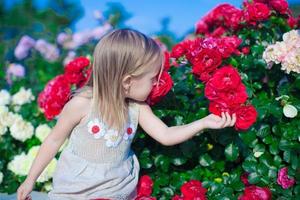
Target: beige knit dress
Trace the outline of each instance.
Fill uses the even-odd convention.
[[[52,200],[81,199],[88,200],[86,199],[106,198],[114,200],[133,199],[136,195],[136,186],[138,181],[139,169],[139,164],[136,156],[132,151],[130,146],[138,125],[138,116],[139,112],[137,103],[129,102],[129,122],[123,133],[119,133],[112,129],[108,129],[104,123],[95,112],[90,112],[85,123],[78,124],[72,131],[67,147],[63,151],[59,159],[57,167],[53,177],[53,189],[49,192],[48,197]]]

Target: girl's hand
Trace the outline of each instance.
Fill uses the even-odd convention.
[[[224,113],[223,111],[221,114],[221,117],[217,116],[218,115],[211,114],[203,118],[202,117],[203,123],[205,128],[214,129],[219,129],[227,127],[233,127],[236,121],[236,116],[235,112],[232,116],[232,119],[228,112]]]
[[[34,184],[29,181],[25,180],[19,187],[17,191],[17,200],[31,200],[31,198],[29,194],[30,194],[33,189],[34,185]]]

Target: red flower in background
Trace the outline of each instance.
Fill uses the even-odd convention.
[[[255,2],[253,3],[245,3],[245,8],[244,13],[245,17],[248,22],[253,22],[262,21],[268,19],[270,15],[270,10],[266,4],[262,3]]]
[[[183,44],[181,43],[179,43],[174,46],[173,47],[171,53],[171,57],[178,59],[179,58],[183,56],[184,56],[187,51]]]
[[[238,72],[235,68],[230,65],[226,66],[224,66],[216,71],[214,75],[209,82],[216,90],[221,91],[228,91],[228,90],[237,88],[240,84],[241,82],[241,78]]]
[[[46,87],[44,89],[39,95],[38,100],[38,104],[39,106],[43,111],[47,120],[51,120],[57,115],[60,113],[63,107],[68,100],[71,92],[70,83],[69,83],[64,75],[59,75],[47,83]]]
[[[220,116],[221,116],[221,113],[224,112],[228,112],[230,115],[233,114],[231,109],[225,102],[221,102],[211,101],[209,104],[209,111],[214,114]]]
[[[277,183],[282,186],[283,189],[288,189],[288,188],[293,186],[295,183],[296,182],[295,179],[291,178],[288,177],[288,168],[286,167],[282,168],[281,168],[278,173],[277,179]]]
[[[286,0],[270,0],[269,3],[270,6],[275,10],[282,14],[286,14],[288,11],[288,4]]]
[[[43,91],[39,95],[38,99],[38,103],[39,107],[43,110],[45,116],[48,120],[52,120],[55,116],[59,114],[66,103],[69,99],[71,91],[71,84],[75,84],[77,88],[81,87],[86,83],[89,78],[91,74],[91,68],[89,68],[90,61],[84,57],[79,57],[68,63],[65,67],[65,73],[61,75],[56,76],[55,78],[48,82]]]
[[[196,34],[204,34],[207,36],[212,34],[208,33],[214,28],[220,30],[217,32],[213,31],[212,35],[216,36],[217,35],[221,36],[222,29],[226,29],[229,28],[235,30],[239,28],[241,23],[243,20],[243,11],[237,8],[232,5],[225,3],[226,4],[221,4],[216,7],[196,23]],[[222,25],[224,27],[220,29],[219,29]]]
[[[222,62],[222,58],[221,55],[218,50],[205,48],[200,51],[198,55],[195,56],[192,62],[193,63],[192,72],[201,80],[205,82],[209,80],[211,74],[214,72],[221,63]],[[201,76],[202,73],[205,73],[209,75],[209,76],[205,77]]]
[[[255,108],[251,105],[243,105],[238,107],[232,112],[236,113],[237,119],[235,124],[235,128],[238,130],[247,130],[250,126],[256,122],[257,116],[257,112]]]
[[[182,194],[184,198],[184,200],[191,200],[195,199],[200,200],[206,200],[206,198],[205,194],[207,190],[206,189],[202,187],[202,183],[200,181],[196,180],[190,180],[190,181],[182,185],[181,190]]]
[[[240,177],[242,182],[243,182],[245,186],[249,186],[250,184],[248,180],[249,173],[246,172]]]
[[[171,67],[170,62],[170,53],[167,51],[165,51],[164,54],[164,71],[168,71],[170,68]]]
[[[77,87],[80,87],[84,85],[88,79],[90,75],[90,73],[91,67],[89,70],[88,68],[90,64],[90,61],[85,57],[79,57],[70,62],[65,66],[65,74],[68,81],[72,84],[76,84]]]
[[[160,78],[157,83],[153,86],[152,90],[149,95],[147,101],[147,102],[149,105],[153,105],[160,101],[171,89],[173,86],[173,81],[171,77],[168,73],[169,72],[163,71]]]
[[[238,198],[238,200],[271,200],[272,194],[269,188],[264,187],[260,187],[252,185],[245,188],[244,193],[243,195]]]
[[[146,175],[142,175],[144,176],[140,177],[137,187],[137,196],[135,200],[156,200],[156,198],[149,196],[152,194],[153,186],[153,182],[150,176]]]
[[[248,47],[243,47],[242,49],[242,53],[245,55],[249,54],[250,50],[250,48]]]
[[[223,58],[227,58],[231,56],[238,48],[242,42],[242,39],[241,39],[236,36],[233,36],[229,37],[225,37],[221,38],[217,41],[218,45],[218,47],[217,48],[222,55]]]

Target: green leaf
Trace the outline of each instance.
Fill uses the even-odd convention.
[[[227,146],[225,149],[225,155],[227,160],[232,161],[236,160],[239,155],[239,150],[237,146],[234,144],[232,143],[228,145]]]
[[[170,164],[170,160],[169,157],[168,157],[164,155],[159,155],[154,158],[154,163],[156,167],[160,167],[164,172],[168,172]]]
[[[278,154],[279,152],[279,147],[278,149],[279,144],[277,140],[274,140],[276,141],[272,141],[274,142],[270,144],[269,149],[270,153],[274,155]]]
[[[199,161],[200,165],[201,165],[205,167],[209,166],[214,163],[214,162],[210,156],[210,154],[209,156],[206,152],[206,154],[200,156]]]
[[[179,166],[184,164],[188,161],[187,160],[186,158],[178,157],[176,158],[174,158],[171,160],[172,164],[177,165],[175,166]]]
[[[253,172],[249,174],[248,179],[250,184],[255,184],[259,182],[260,180],[260,176],[256,173],[258,172]]]
[[[258,131],[257,132],[257,136],[261,138],[263,138],[270,134],[270,129],[271,131],[270,125],[266,124],[262,124]]]
[[[247,131],[249,132],[239,133],[239,137],[243,140],[246,145],[248,145],[254,142],[252,141],[255,141],[256,137],[256,135],[254,131]]]

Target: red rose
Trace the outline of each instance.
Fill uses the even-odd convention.
[[[246,90],[246,87],[243,85],[245,84],[240,83],[238,87],[237,85],[237,88],[229,90],[222,92],[219,93],[219,99],[215,101],[222,101],[227,102],[225,103],[231,107],[235,107],[237,105],[239,105],[245,103],[248,97]]]
[[[264,187],[260,187],[252,185],[245,188],[244,193],[243,195],[238,198],[238,200],[271,200],[272,194],[269,188]]]
[[[282,186],[283,189],[288,189],[288,188],[293,186],[295,183],[296,182],[295,179],[291,178],[288,177],[288,168],[286,167],[279,169],[277,180],[277,183]]]
[[[216,49],[212,49],[204,48],[206,49],[202,49],[199,54],[194,57],[193,62],[192,72],[197,76],[200,77],[202,73],[207,72],[205,73],[210,73],[214,72],[221,63],[222,62],[222,58],[220,53]]]
[[[173,86],[173,81],[171,77],[168,73],[169,72],[163,71],[158,83],[153,86],[152,90],[149,95],[147,100],[148,104],[153,105],[160,101],[171,89]]]
[[[205,21],[201,19],[201,20],[198,21],[195,26],[196,26],[196,34],[204,34],[208,33],[208,26]]]
[[[205,86],[204,93],[206,97],[207,98],[212,101],[218,100],[219,98],[219,94],[217,89],[213,87],[213,84],[212,86],[211,81],[209,81]]]
[[[270,14],[270,10],[269,10],[268,6],[262,3],[259,3],[255,2],[253,3],[247,3],[246,6],[245,14],[244,12],[247,21],[249,22],[253,22],[260,21],[268,19]]]
[[[178,196],[180,195],[174,195],[176,196],[172,197],[172,200],[183,200],[183,197]]]
[[[224,102],[219,102],[211,101],[209,104],[209,111],[214,114],[220,116],[221,116],[221,113],[224,112],[224,113],[227,112],[231,115],[232,113],[230,107]]]
[[[288,10],[288,4],[286,0],[270,0],[270,2],[269,3],[272,8],[282,14],[286,14]]]
[[[186,49],[182,43],[179,43],[177,44],[172,48],[171,57],[178,59],[179,58],[183,56],[184,56],[185,52],[186,54]]]
[[[210,83],[216,90],[220,91],[224,91],[234,89],[236,89],[238,85],[239,86],[241,82],[241,78],[237,70],[238,69],[236,69],[230,65],[226,66],[224,66],[216,71],[210,81]]]
[[[87,80],[89,76],[88,69],[88,65],[89,67],[90,63],[88,59],[84,57],[79,57],[70,62],[65,66],[65,76],[68,81],[72,84],[76,84],[77,87],[81,87]]]
[[[186,50],[186,57],[190,63],[193,63],[193,60],[195,56],[197,56],[202,49],[203,38],[198,38],[194,40],[187,40],[183,42],[183,44]]]
[[[70,94],[71,90],[69,82],[66,79],[64,75],[60,75],[49,81],[44,89],[39,95],[38,99],[38,103],[39,107],[43,110],[45,116],[48,120],[52,120],[54,117],[60,113],[62,109],[65,104],[69,99]]]
[[[207,190],[204,188],[202,186],[201,182],[197,180],[190,180],[190,181],[182,185],[181,190],[182,194],[184,198],[184,199],[189,200],[197,199],[198,200],[206,200],[206,198],[205,194]]]
[[[293,29],[297,27],[297,19],[292,16],[289,16],[288,20],[287,21],[287,22],[291,29]]]
[[[153,182],[150,176],[146,175],[142,175],[144,176],[140,177],[137,187],[137,195],[140,196],[150,196],[152,192]]]
[[[228,28],[229,27],[233,29],[233,30],[237,30],[240,26],[240,25],[243,20],[243,14],[242,10],[238,9],[233,6],[230,8],[226,9],[226,14],[224,16],[224,22]]]
[[[164,54],[164,62],[165,60],[164,65],[164,71],[168,71],[169,70],[171,66],[170,65],[170,55],[168,51],[165,51]]]
[[[223,58],[227,58],[233,53],[234,53],[242,42],[242,39],[241,39],[236,36],[232,36],[234,37],[224,37],[218,40],[218,50],[222,55]]]
[[[242,182],[243,182],[245,186],[249,186],[250,184],[248,180],[249,173],[246,172],[240,177]]]
[[[257,112],[255,108],[251,105],[247,105],[245,106],[243,105],[238,107],[232,112],[235,113],[236,113],[237,119],[235,125],[236,130],[245,130],[249,128],[253,123],[255,123],[257,116]]]
[[[226,31],[227,30],[223,27],[221,26],[217,28],[210,34],[207,36],[216,37],[221,37]]]
[[[80,72],[85,68],[89,66],[90,62],[86,57],[79,57],[77,58],[76,58],[70,62],[65,66],[65,73],[71,73]]]
[[[242,53],[245,55],[249,54],[250,50],[250,48],[248,47],[243,47],[242,49]]]

